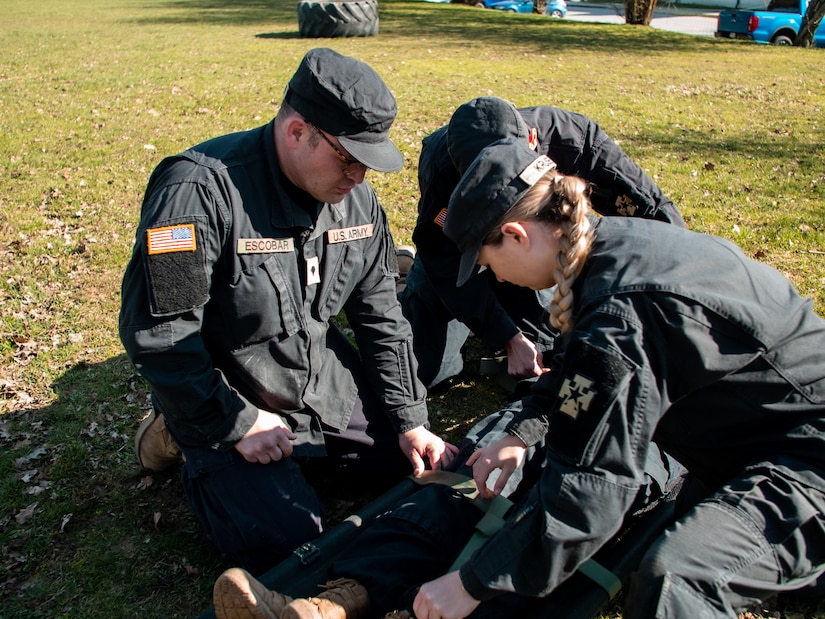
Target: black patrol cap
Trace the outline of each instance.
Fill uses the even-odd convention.
[[[449,154],[456,167],[462,175],[482,149],[500,139],[509,137],[529,139],[529,128],[515,106],[510,102],[500,98],[487,96],[476,98],[458,107],[452,116],[447,129],[447,146]]]
[[[555,168],[556,164],[547,156],[538,154],[530,148],[526,140],[514,138],[504,138],[483,149],[464,174],[452,194],[448,205],[444,233],[458,246],[462,254],[457,286],[461,286],[478,272],[477,260],[483,241],[499,221],[546,172]]]
[[[344,56],[328,48],[315,48],[307,52],[288,85],[284,101],[312,124],[334,136],[353,157],[369,168],[384,172],[396,171],[403,167],[403,157],[388,137],[388,132],[397,114],[395,99],[379,75],[368,65],[351,57]]]

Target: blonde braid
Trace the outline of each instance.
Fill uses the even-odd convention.
[[[503,238],[501,227],[505,222],[533,220],[549,222],[559,226],[562,232],[560,240],[560,250],[554,275],[556,289],[548,310],[550,314],[550,324],[562,332],[570,331],[573,327],[572,317],[574,298],[572,287],[583,266],[591,248],[594,232],[588,215],[589,209],[588,187],[585,181],[577,177],[560,175],[556,170],[550,170],[534,184],[502,218],[483,241],[484,245],[499,245]]]
[[[593,237],[593,229],[588,215],[589,209],[589,201],[587,197],[587,187],[583,180],[574,177],[557,176],[553,181],[553,192],[559,199],[558,212],[562,234],[560,241],[560,250],[554,275],[554,279],[557,286],[549,309],[551,325],[565,333],[573,328],[572,318],[574,298],[572,287],[583,267],[591,248]]]

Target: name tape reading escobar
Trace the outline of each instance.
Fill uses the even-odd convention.
[[[237,254],[284,253],[294,251],[294,242],[292,238],[275,239],[276,238],[242,238],[237,240]]]
[[[353,241],[373,236],[373,231],[374,225],[370,223],[363,225],[340,229],[332,229],[327,232],[329,244]]]

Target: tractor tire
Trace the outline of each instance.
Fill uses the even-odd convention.
[[[297,4],[299,35],[304,38],[327,38],[369,36],[377,34],[379,22],[377,0],[363,0],[330,2],[324,1],[302,0]]]

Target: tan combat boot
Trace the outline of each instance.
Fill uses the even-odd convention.
[[[179,448],[170,435],[163,416],[154,410],[141,422],[135,437],[135,451],[140,465],[144,468],[156,472],[160,472],[182,462],[183,458]]]
[[[297,599],[288,604],[281,613],[280,619],[362,619],[366,617],[370,608],[370,602],[366,589],[355,580],[344,578],[333,580],[324,585],[326,590],[317,597],[302,599]]]
[[[220,619],[279,619],[281,613],[285,606],[291,602],[292,598],[268,589],[244,570],[239,568],[232,568],[227,570],[216,580],[213,590],[213,601],[216,617]]]

